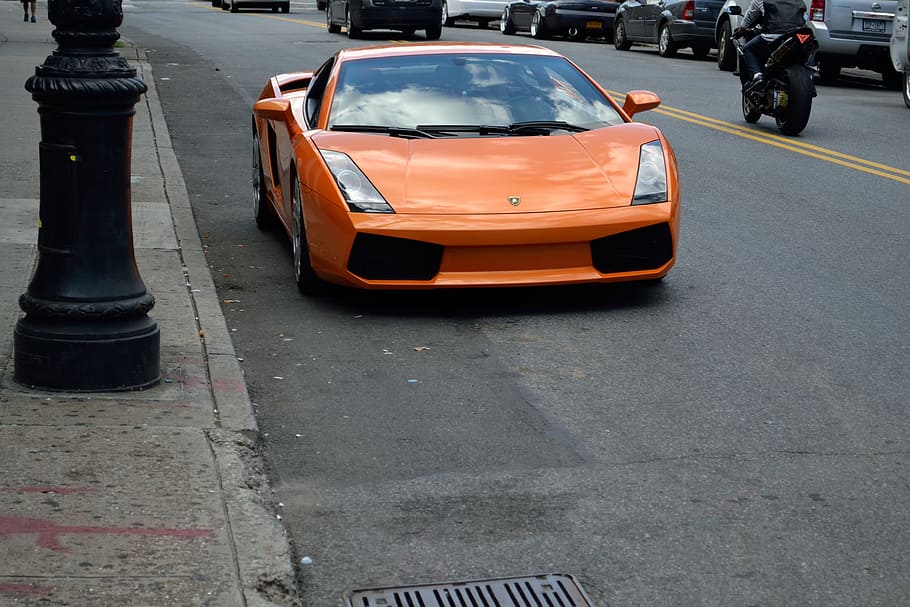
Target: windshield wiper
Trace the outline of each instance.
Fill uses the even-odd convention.
[[[590,129],[563,121],[525,121],[523,122],[516,122],[509,125],[510,132],[518,133],[528,131],[543,131],[562,130],[574,132],[582,132]]]
[[[408,138],[435,138],[440,136],[434,133],[428,132],[420,128],[412,128],[392,126],[368,125],[344,124],[337,124],[330,127],[330,131],[357,132],[385,134],[395,137]]]
[[[440,124],[426,125],[417,125],[417,130],[434,133],[477,133],[481,135],[549,135],[552,130],[562,130],[574,132],[588,131],[587,128],[562,121],[528,121],[514,123],[507,125],[467,125],[463,124],[451,125]]]
[[[512,132],[508,126],[500,125],[483,125],[453,124],[449,125],[443,124],[434,124],[430,125],[417,125],[417,129],[438,134],[451,133],[477,133],[481,135],[502,134],[510,134]]]

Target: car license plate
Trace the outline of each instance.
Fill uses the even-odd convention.
[[[885,33],[886,29],[885,24],[887,23],[883,20],[871,19],[863,19],[862,29],[864,32]]]
[[[586,24],[586,28],[590,30],[595,30],[602,29],[603,25],[602,22],[598,21],[587,21]]]

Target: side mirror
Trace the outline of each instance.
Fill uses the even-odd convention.
[[[271,120],[285,120],[290,114],[290,100],[281,98],[270,98],[257,101],[253,107],[253,112],[256,117]]]
[[[643,90],[635,90],[627,92],[623,106],[624,112],[630,117],[638,113],[656,108],[660,103],[660,99],[654,92]]]
[[[742,9],[740,6],[733,4],[735,5],[730,5],[726,8],[726,12],[730,15],[737,16],[742,16]]]

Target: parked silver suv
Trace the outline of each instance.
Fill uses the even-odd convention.
[[[835,80],[843,67],[853,67],[879,72],[886,87],[896,89],[901,86],[902,75],[893,68],[889,53],[889,46],[897,0],[806,0],[808,24],[814,32],[819,47],[815,57],[821,80]],[[729,37],[738,25],[741,18],[727,14],[726,7],[733,4],[740,6],[744,14],[751,0],[727,0],[715,26],[715,33],[718,44],[718,67],[723,70],[734,70],[736,65],[736,55]]]

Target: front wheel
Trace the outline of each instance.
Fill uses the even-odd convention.
[[[614,37],[613,44],[616,49],[626,51],[631,48],[632,44],[628,39],[624,22],[622,18],[617,18],[614,27]]]
[[[718,42],[718,68],[722,71],[734,71],[737,64],[737,55],[732,36],[732,28],[730,22],[726,21],[722,26]]]
[[[811,110],[812,98],[812,82],[808,71],[803,65],[792,65],[787,67],[786,71],[789,88],[786,106],[776,112],[775,119],[778,128],[783,134],[793,136],[803,131],[807,124]]]
[[[425,30],[425,35],[427,40],[438,40],[441,36],[442,31],[442,27],[441,23],[437,23],[429,26]]]
[[[672,38],[668,24],[663,24],[660,29],[658,37],[658,52],[661,57],[670,58],[675,57],[677,52],[677,47]]]
[[[275,214],[268,202],[264,176],[261,161],[261,146],[257,126],[253,124],[252,151],[252,204],[255,220],[258,228],[264,230],[272,228],[276,222]]]
[[[530,33],[533,38],[538,39],[546,39],[546,32],[545,27],[539,12],[534,12],[530,26]]]
[[[752,124],[757,123],[762,114],[761,109],[753,105],[749,99],[747,94],[744,91],[741,96],[742,98],[742,110],[745,122]]]
[[[454,19],[449,16],[447,3],[443,1],[442,6],[442,14],[441,21],[443,26],[450,27],[454,24]]]
[[[890,64],[885,66],[881,76],[883,85],[889,90],[900,90],[902,83],[902,72],[897,71]]]
[[[326,28],[329,33],[333,34],[337,34],[341,32],[341,26],[334,22],[334,18],[330,6],[326,6],[325,12],[326,16]]]
[[[904,70],[903,74],[902,87],[902,93],[905,105],[910,109],[910,72]]]
[[[292,167],[294,173],[292,181],[292,245],[295,279],[299,292],[305,295],[317,294],[324,290],[325,283],[318,277],[312,267],[310,258],[301,198],[299,180],[296,174],[296,169]]]
[[[516,32],[516,28],[514,24],[511,20],[511,17],[508,8],[504,9],[504,10],[500,20],[500,30],[502,34],[507,35],[514,35]]]
[[[360,37],[362,33],[362,28],[354,26],[352,20],[349,7],[345,13],[345,22],[347,33],[349,39],[355,39]]]

